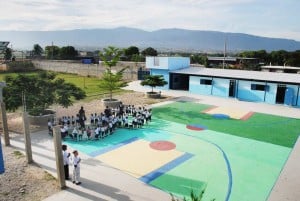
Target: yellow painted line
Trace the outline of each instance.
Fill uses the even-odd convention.
[[[206,112],[208,114],[225,114],[231,117],[232,118],[236,119],[240,119],[250,112],[251,111],[238,109],[237,108],[223,107],[216,107],[218,108],[214,108]]]
[[[126,172],[134,177],[138,178],[147,174],[159,168],[169,162],[179,157],[185,153],[176,150],[162,151],[152,149],[149,145],[151,142],[143,140],[138,140],[134,142],[96,157],[99,160],[111,166]]]

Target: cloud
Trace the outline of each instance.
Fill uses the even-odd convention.
[[[1,11],[0,30],[62,30],[86,28],[88,29],[97,28],[109,28],[122,26],[126,26],[145,29],[146,30],[154,30],[162,28],[182,28],[204,30],[213,30],[229,32],[239,32],[253,34],[267,33],[275,34],[300,40],[300,30],[294,27],[299,27],[297,22],[300,17],[297,9],[300,7],[300,1],[288,0],[267,0],[263,1],[259,0],[155,0],[124,0],[120,1],[106,0],[49,0],[45,1],[39,0],[16,0],[4,1],[1,2],[3,9]],[[291,33],[290,37],[287,33]]]

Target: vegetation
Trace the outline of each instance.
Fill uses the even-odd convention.
[[[71,106],[74,100],[78,100],[82,99],[87,96],[84,91],[78,87],[71,83],[67,83],[62,79],[56,79],[56,74],[43,71],[36,74],[17,74],[17,76],[6,76],[5,81],[8,86],[3,89],[4,100],[7,110],[11,110],[13,111],[17,109],[23,105],[23,94],[25,97],[25,101],[26,107],[28,111],[31,115],[36,115],[45,114],[47,109],[51,105],[55,103],[61,105],[65,107]]]
[[[193,190],[191,190],[190,197],[190,199],[189,199],[185,197],[184,196],[183,201],[189,201],[187,200],[194,201],[201,201],[203,197],[204,191],[203,189],[198,196],[195,194]],[[175,198],[173,194],[171,192],[171,201],[180,201],[180,199]],[[210,200],[213,201],[215,201],[215,199]]]
[[[24,155],[19,151],[14,151],[13,153],[16,158],[18,159],[24,157]]]
[[[126,60],[130,61],[134,61],[133,58],[134,57],[136,58],[139,54],[139,48],[135,46],[132,46],[128,47],[128,48],[124,50],[124,55],[126,58]]]
[[[143,86],[150,86],[152,88],[151,93],[153,93],[153,88],[157,87],[158,86],[163,86],[167,84],[167,82],[165,81],[163,76],[161,75],[147,75],[144,80],[140,83]]]
[[[12,58],[12,50],[10,48],[6,48],[4,54],[4,59],[7,60],[11,60]]]
[[[157,50],[153,49],[155,48],[149,47],[147,48],[140,53],[144,56],[157,56],[158,55]]]
[[[46,46],[45,48],[46,58],[49,59],[71,59],[69,60],[76,59],[74,58],[78,55],[78,51],[72,46],[68,46],[62,47],[61,48],[57,46]]]
[[[34,44],[32,52],[32,56],[35,57],[40,57],[41,56],[43,52],[43,48],[38,44]]]
[[[113,72],[113,67],[117,64],[120,59],[122,52],[121,50],[112,46],[107,47],[109,48],[104,48],[104,51],[99,53],[100,58],[102,59],[102,63],[103,63],[106,69],[102,76],[99,84],[99,88],[110,93],[110,100],[113,100],[112,96],[113,92],[113,91],[118,90],[122,87],[126,86],[127,84],[123,80],[123,75],[124,69],[125,71],[127,67],[123,68],[117,72]]]

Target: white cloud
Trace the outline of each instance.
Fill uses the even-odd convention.
[[[135,27],[147,30],[154,30],[162,28],[182,28],[204,30],[215,30],[229,32],[239,32],[259,35],[270,32],[270,36],[290,38],[300,40],[300,32],[297,20],[300,16],[297,10],[300,6],[300,1],[290,0],[266,0],[262,1],[258,0],[190,0],[124,0],[120,1],[112,0],[49,0],[45,1],[39,0],[0,0],[2,9],[0,15],[0,30],[61,30],[85,28],[107,28],[123,26]]]

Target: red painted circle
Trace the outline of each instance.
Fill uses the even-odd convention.
[[[205,128],[198,127],[190,125],[187,125],[186,128],[191,130],[200,131],[205,130]]]
[[[176,148],[176,144],[173,143],[168,141],[153,141],[155,142],[151,142],[149,146],[153,149],[163,151],[171,150]]]

